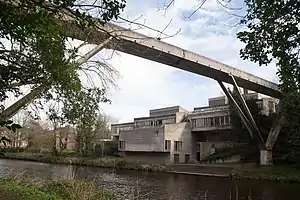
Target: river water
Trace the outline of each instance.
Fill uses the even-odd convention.
[[[134,171],[116,171],[113,169],[109,169],[89,167],[83,167],[67,165],[46,164],[33,162],[0,159],[0,176],[3,177],[12,171],[47,178],[58,179],[86,179],[94,181],[98,185],[107,190],[115,194],[122,199],[137,200],[195,200],[199,199],[214,200],[300,200],[300,184],[290,184],[268,181],[238,180],[231,180],[227,178],[222,178],[204,177],[188,175],[179,175],[167,173],[138,172]]]

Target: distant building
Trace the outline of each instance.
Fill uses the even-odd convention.
[[[142,160],[147,162],[168,164],[173,163],[188,163],[191,159],[199,161],[219,149],[226,148],[234,144],[228,140],[231,128],[230,115],[228,101],[225,96],[208,99],[208,107],[197,107],[192,111],[188,111],[178,106],[176,106],[150,110],[148,117],[134,118],[134,122],[118,124],[112,124],[111,129],[114,139],[118,140],[120,153],[129,159],[136,160]],[[244,98],[249,98],[256,99],[264,114],[268,115],[269,113],[276,112],[276,103],[274,99],[270,98],[260,98],[258,94],[254,93],[247,93]],[[228,162],[233,162],[233,159]]]
[[[68,125],[69,126],[61,127],[60,127],[55,130],[56,140],[56,148],[59,149],[66,149],[71,150],[75,149],[75,129]]]

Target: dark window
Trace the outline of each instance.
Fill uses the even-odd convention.
[[[221,124],[219,125],[224,125],[224,120],[225,116],[221,116]]]
[[[174,143],[174,147],[175,151],[181,151],[182,149],[182,141],[175,141]]]
[[[174,154],[174,161],[175,165],[177,163],[179,163],[179,154]]]
[[[185,154],[185,163],[189,163],[190,159],[190,155],[189,154]]]
[[[210,120],[210,126],[214,126],[214,124],[213,119],[215,118],[211,117]]]
[[[225,117],[225,125],[229,125],[230,124],[230,120],[229,117],[231,116],[227,115]]]
[[[169,140],[165,140],[165,150],[170,150],[171,145],[171,141]]]
[[[125,149],[125,141],[119,141],[119,149]]]
[[[195,127],[197,127],[196,122],[196,120],[194,118],[192,121],[192,125],[193,129]]]
[[[219,118],[217,117],[215,117],[214,120],[214,125],[217,126],[219,125],[219,120],[218,122]]]

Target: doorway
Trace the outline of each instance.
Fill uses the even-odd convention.
[[[174,154],[174,164],[178,164],[179,162],[179,154]]]
[[[185,162],[186,164],[189,163],[190,159],[190,154],[185,154]]]
[[[200,162],[200,152],[197,152],[197,161]]]

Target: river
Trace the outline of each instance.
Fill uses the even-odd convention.
[[[5,177],[11,171],[24,173],[41,177],[57,179],[86,179],[91,180],[101,187],[109,191],[114,193],[119,197],[123,199],[156,200],[195,200],[199,199],[216,200],[229,200],[231,195],[231,200],[298,200],[300,197],[300,184],[288,184],[270,181],[238,180],[231,180],[227,178],[222,178],[204,177],[188,175],[181,175],[166,173],[160,173],[128,171],[116,171],[113,169],[109,169],[89,167],[83,167],[67,165],[48,164],[24,161],[0,159],[0,176]]]

